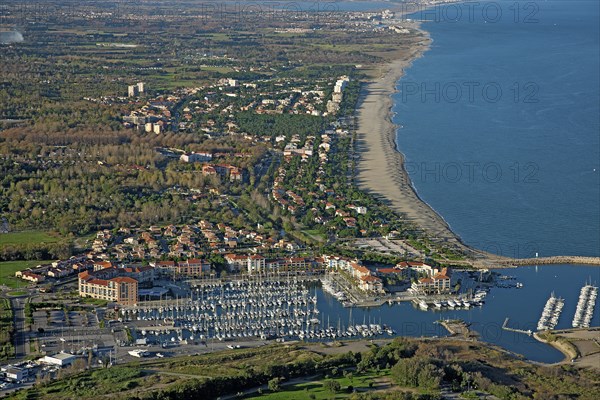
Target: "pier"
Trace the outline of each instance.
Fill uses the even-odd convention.
[[[502,329],[508,331],[520,333],[525,334],[530,336],[534,333],[530,330],[525,330],[508,327],[509,317],[506,317],[502,326]]]

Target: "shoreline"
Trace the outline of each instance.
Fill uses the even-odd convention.
[[[472,247],[463,242],[441,215],[419,196],[405,168],[405,157],[397,143],[396,137],[399,127],[392,120],[395,115],[393,95],[398,93],[397,84],[414,62],[425,54],[430,48],[432,40],[427,31],[418,23],[414,28],[421,36],[408,45],[407,53],[404,57],[379,65],[376,70],[378,75],[363,83],[355,110],[357,122],[355,149],[359,156],[354,181],[358,188],[376,197],[405,217],[406,221],[414,226],[415,230],[426,233],[432,241],[465,253],[475,267],[492,268],[516,267],[522,265],[553,264],[583,264],[600,266],[600,257],[564,256],[553,256],[541,258],[514,259],[510,257],[493,254]]]
[[[392,122],[394,102],[392,96],[398,92],[396,86],[408,68],[430,48],[431,40],[428,33],[419,27],[415,29],[423,36],[411,45],[405,57],[380,65],[379,70],[380,76],[372,79],[363,84],[356,107],[356,115],[358,122],[356,141],[356,151],[360,155],[357,165],[355,182],[359,188],[382,200],[392,208],[405,216],[406,220],[420,230],[430,235],[432,240],[452,248],[461,250],[473,257],[489,259],[491,255],[470,247],[463,242],[459,236],[452,231],[448,223],[432,207],[419,197],[405,168],[405,157],[396,143],[396,134],[399,126]],[[500,260],[507,260],[507,257],[492,256]]]
[[[550,365],[558,365],[570,363],[572,359],[573,360],[579,358],[578,352],[576,348],[572,347],[572,344],[567,344],[560,340],[555,340],[551,341],[541,337],[539,332],[534,332],[533,336],[537,341],[553,348],[557,350],[562,353],[564,357],[563,360],[559,361],[555,363],[547,364]]]

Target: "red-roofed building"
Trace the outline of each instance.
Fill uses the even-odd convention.
[[[248,256],[239,254],[227,254],[224,258],[227,263],[229,271],[234,272],[238,272],[242,270],[247,268],[248,262]]]
[[[432,269],[431,275],[417,279],[417,281],[413,283],[411,287],[413,291],[424,294],[434,294],[449,293],[451,290],[451,280],[449,272],[447,268],[443,268],[442,270]]]
[[[383,292],[383,286],[382,282],[380,278],[369,275],[363,276],[359,279],[359,287],[361,290],[368,291]]]
[[[266,271],[265,270],[266,266],[266,261],[265,257],[258,255],[253,255],[248,257],[247,262],[247,268],[249,273]]]
[[[213,167],[209,165],[204,165],[202,168],[202,174],[206,176],[216,175],[217,173],[217,172],[214,167]]]
[[[394,276],[401,279],[409,279],[412,275],[412,271],[408,268],[400,268],[396,266],[392,268],[379,268],[377,269],[377,273],[381,276]]]
[[[178,262],[170,261],[161,261],[154,264],[163,274],[177,275],[179,276],[196,277],[211,271],[211,265],[208,261],[200,259],[189,259],[187,260]]]
[[[366,276],[370,276],[371,274],[370,270],[367,268],[355,262],[353,262],[349,265],[351,265],[351,272],[353,277],[359,279]]]
[[[82,297],[89,297],[118,303],[124,305],[135,305],[138,300],[138,280],[125,276],[119,276],[108,279],[100,279],[94,276],[94,273],[86,272],[79,273],[79,295]]]
[[[428,265],[421,262],[409,262],[403,261],[396,264],[396,268],[417,268],[421,267],[428,266]]]
[[[44,281],[45,277],[42,275],[28,271],[18,271],[15,275],[20,278],[34,283],[39,283]]]
[[[104,269],[110,268],[114,265],[109,261],[97,261],[93,263],[93,270],[96,271]]]
[[[165,268],[167,269],[176,267],[175,266],[175,261],[160,261],[159,263],[158,261],[155,265],[156,268]]]
[[[155,277],[154,267],[150,266],[127,266],[122,268],[118,270],[119,275],[126,276],[136,279],[140,283],[146,283],[151,284]]]
[[[200,276],[205,273],[209,273],[211,269],[211,264],[205,260],[197,259],[187,259],[189,260],[178,262],[177,267],[176,274],[192,277]]]

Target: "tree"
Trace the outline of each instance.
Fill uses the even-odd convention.
[[[339,382],[334,380],[326,380],[323,384],[325,390],[333,395],[341,390],[341,386]]]
[[[415,357],[413,358],[404,358],[399,360],[391,370],[391,375],[398,384],[403,386],[416,387],[433,390],[438,388],[441,381],[442,372],[431,362],[427,359],[423,358]]]
[[[281,386],[280,385],[281,379],[277,377],[274,378],[268,381],[268,389],[274,392],[281,390]]]

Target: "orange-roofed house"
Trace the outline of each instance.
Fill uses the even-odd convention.
[[[15,275],[17,276],[24,280],[26,280],[35,283],[39,283],[44,281],[45,277],[42,275],[29,271],[20,271]]]
[[[110,268],[114,265],[109,261],[97,261],[93,263],[93,269],[94,271],[98,271],[104,269]]]
[[[212,176],[217,175],[217,172],[214,167],[209,165],[206,165],[202,167],[202,174],[205,176]]]

